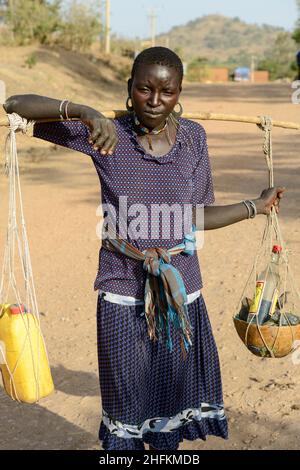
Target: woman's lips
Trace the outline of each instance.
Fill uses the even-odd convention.
[[[158,117],[162,115],[162,113],[154,113],[146,111],[144,111],[144,115],[145,114],[150,117],[154,118]]]

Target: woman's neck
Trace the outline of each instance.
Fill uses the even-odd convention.
[[[163,121],[162,123],[155,127],[149,127],[145,125],[140,121],[136,115],[135,113],[134,115],[134,121],[135,125],[140,132],[146,134],[158,134],[163,131],[166,130],[167,124],[167,120]]]
[[[177,127],[172,123],[170,119],[167,119],[165,126],[160,131],[156,133],[148,132],[142,132],[144,131],[137,132],[137,140],[147,153],[158,157],[167,154],[174,144],[176,139],[177,131]]]

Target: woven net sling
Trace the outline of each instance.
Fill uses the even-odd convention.
[[[52,392],[53,385],[45,343],[41,330],[40,318],[35,289],[27,234],[23,208],[16,140],[16,131],[25,133],[33,124],[14,113],[7,115],[9,126],[5,144],[5,163],[4,167],[8,182],[8,214],[7,229],[0,283],[0,367],[5,390],[11,398],[20,402],[33,403]]]
[[[270,213],[267,217],[261,240],[251,269],[237,306],[236,311],[241,307],[240,312],[249,310],[256,293],[256,284],[261,267],[266,268],[264,283],[271,268],[271,259],[272,247],[278,243],[282,248],[280,256],[281,260],[279,269],[280,273],[280,279],[277,288],[278,293],[277,310],[278,316],[275,324],[271,316],[271,321],[261,324],[256,319],[255,314],[249,322],[239,320],[239,315],[233,315],[234,324],[240,337],[248,349],[256,355],[266,357],[282,357],[287,355],[299,346],[300,334],[299,302],[300,296],[292,270],[289,258],[290,253],[283,238],[277,214],[273,206]],[[267,116],[262,116],[258,127],[264,132],[263,151],[268,169],[269,187],[274,187],[273,149],[272,144],[272,119]],[[244,297],[247,292],[249,297]]]

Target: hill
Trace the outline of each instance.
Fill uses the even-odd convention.
[[[125,79],[130,71],[131,60],[120,56],[105,57],[96,51],[92,51],[88,54],[68,51],[58,47],[36,46],[32,45],[20,47],[0,47],[1,64],[0,73],[0,79],[6,83],[6,97],[13,94],[34,93],[59,99],[67,98],[75,102],[81,102],[88,105],[109,108],[112,101],[116,101],[115,96],[124,97],[119,106],[124,107],[126,96],[126,86]]]
[[[175,49],[177,48],[186,60],[190,60],[194,58],[203,57],[207,58],[211,62],[217,64],[237,64],[250,65],[252,54],[258,59],[263,57],[272,46],[279,32],[285,31],[283,28],[262,24],[264,25],[249,24],[236,17],[231,18],[220,15],[207,15],[189,22],[184,25],[173,27],[169,32],[158,37],[158,43],[162,45],[169,43],[169,47]]]

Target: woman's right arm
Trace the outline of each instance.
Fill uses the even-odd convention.
[[[100,150],[101,154],[112,154],[116,147],[118,140],[116,130],[112,121],[106,118],[98,111],[88,106],[69,102],[68,107],[68,117],[78,119],[88,126],[91,133],[89,138],[89,142],[95,150]],[[40,121],[50,119],[56,119],[60,122],[60,108],[61,100],[33,94],[28,94],[24,95],[13,95],[8,98],[3,106],[7,114],[16,113],[27,120]]]

